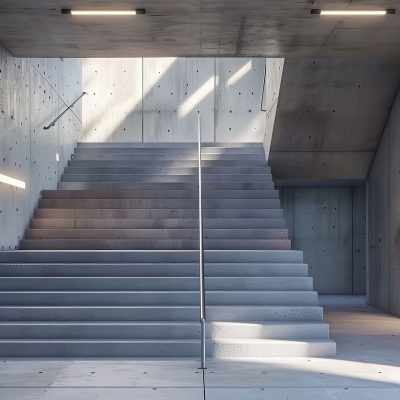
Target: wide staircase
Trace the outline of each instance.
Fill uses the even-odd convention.
[[[51,356],[198,357],[200,352],[199,295],[198,164],[197,145],[187,144],[79,143],[57,190],[45,190],[19,250],[0,252],[0,356]],[[329,326],[323,322],[323,313],[301,252],[292,250],[279,198],[266,162],[262,143],[204,143],[202,152],[205,265],[207,355],[214,357],[309,356],[333,356],[336,350],[335,343],[329,339]]]

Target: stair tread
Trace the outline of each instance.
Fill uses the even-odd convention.
[[[144,324],[149,325],[176,325],[180,326],[193,325],[200,326],[200,321],[167,321],[160,320],[154,321],[155,320],[127,321],[58,321],[39,321],[11,321],[1,320],[0,325],[5,325],[59,325],[71,326],[80,325],[87,325],[91,326],[102,325],[112,326],[127,325],[139,326]],[[262,325],[269,326],[289,326],[308,325],[312,326],[329,325],[325,322],[303,321],[266,321],[263,325],[263,321],[249,321],[240,321],[241,325],[250,325],[254,324],[258,326]],[[207,321],[206,324],[211,325],[219,324],[236,325],[238,322],[226,321]]]
[[[55,306],[43,305],[20,305],[22,306],[14,305],[13,306],[7,305],[0,305],[0,309],[22,308],[29,309],[43,308],[54,309],[72,308],[81,309],[87,308],[92,309],[98,309],[102,308],[107,309],[111,308],[132,309],[191,309],[198,310],[200,306],[196,305],[167,305],[162,304],[158,305],[136,305],[132,306],[120,305],[104,305],[96,306],[98,305],[80,306],[75,305],[71,306],[59,305]],[[290,308],[291,310],[300,308],[315,309],[322,309],[322,307],[317,305],[306,305],[302,306],[296,305],[287,305],[283,306],[279,305],[264,305],[230,304],[228,305],[207,305],[207,308],[249,308],[253,309],[258,308],[271,308],[279,310],[281,309]]]
[[[199,343],[200,339],[172,339],[166,338],[164,339],[79,339],[7,339],[0,339],[0,343],[44,343],[48,342],[53,343],[165,343],[163,342],[172,343],[178,343],[182,342],[191,343]],[[216,338],[218,339],[207,339],[215,342],[238,343],[236,342],[249,343],[284,343],[286,344],[290,343],[294,344],[299,343],[335,343],[330,339],[323,338],[319,339],[291,339],[287,340],[273,339],[223,339]]]

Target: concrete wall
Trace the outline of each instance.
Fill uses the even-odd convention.
[[[366,267],[365,246],[366,242],[365,237],[365,187],[286,187],[281,189],[281,199],[294,249],[304,251],[305,262],[309,264],[309,271],[314,280],[315,288],[322,294],[365,294],[365,271]]]
[[[56,126],[48,131],[42,128],[47,124],[81,93],[81,66],[79,59],[28,59],[14,58],[6,49],[0,48],[0,174],[26,182],[26,189],[21,189],[0,182],[0,250],[13,249],[18,243],[37,203],[42,189],[54,189],[77,140],[81,138],[81,110],[78,104],[73,112],[66,113]],[[58,152],[60,161],[55,160]]]
[[[275,179],[287,183],[291,181],[324,181],[331,180],[333,185],[337,185],[339,180],[361,183],[366,179],[370,164],[377,147],[387,117],[394,100],[400,80],[400,60],[345,58],[289,58],[285,61],[271,145],[270,163]]]
[[[371,305],[393,314],[400,316],[400,158],[399,154],[400,148],[400,97],[398,93],[385,127],[381,141],[370,170],[367,182],[368,214],[368,284],[367,291],[368,301]]]
[[[270,58],[266,60],[266,73],[264,87],[263,109],[266,110],[266,120],[265,135],[263,140],[266,157],[269,160],[269,155],[277,110],[281,83],[285,59],[281,58]]]
[[[265,63],[265,59],[255,58],[138,58],[134,59],[83,59],[83,88],[90,94],[83,100],[84,135],[86,141],[127,141],[160,142],[188,141],[192,142],[197,140],[197,112],[201,113],[203,141],[263,141],[266,126],[265,113],[261,111],[261,102]]]

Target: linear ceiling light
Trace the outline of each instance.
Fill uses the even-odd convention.
[[[62,9],[61,12],[63,14],[81,16],[129,16],[141,14],[145,14],[145,9],[127,10],[78,10],[66,9]]]
[[[312,9],[310,14],[314,14],[328,16],[380,16],[390,14],[395,14],[397,10],[393,9],[379,10],[330,10]]]
[[[10,185],[18,188],[25,189],[26,186],[24,181],[19,180],[8,176],[6,175],[0,174],[0,183],[2,183]]]

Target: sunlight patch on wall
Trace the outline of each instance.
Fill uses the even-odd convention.
[[[226,84],[226,87],[229,87],[235,84],[236,83],[241,79],[251,70],[252,66],[252,61],[249,61],[239,69],[236,73],[229,78]]]
[[[4,183],[18,188],[25,189],[26,187],[26,186],[25,182],[8,176],[6,175],[0,174],[0,183]]]
[[[181,119],[185,117],[208,95],[214,90],[214,86],[215,82],[219,78],[214,79],[214,76],[212,76],[198,89],[186,100],[179,106],[178,113],[178,117]]]

